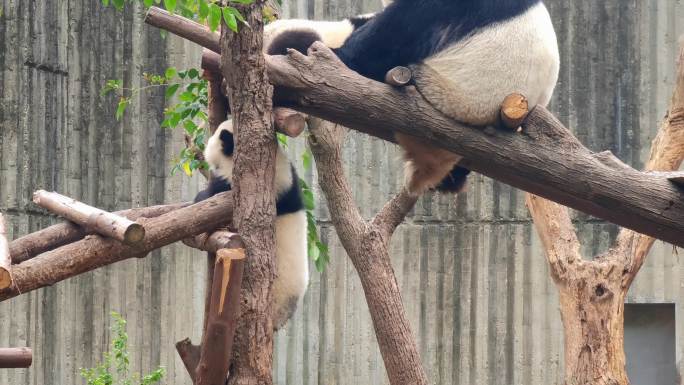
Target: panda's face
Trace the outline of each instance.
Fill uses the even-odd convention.
[[[228,120],[221,124],[207,142],[204,154],[207,162],[214,173],[226,179],[227,181],[232,182],[233,158],[234,149],[235,145],[234,141],[232,121]]]

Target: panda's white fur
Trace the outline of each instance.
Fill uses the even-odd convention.
[[[303,208],[299,210],[276,216],[275,221],[276,270],[277,275],[273,284],[273,304],[272,302],[274,328],[277,330],[284,326],[287,321],[293,314],[299,301],[305,293],[309,279],[309,272],[307,250],[307,223],[306,214]],[[221,124],[207,142],[204,153],[205,159],[210,166],[214,177],[221,177],[231,184],[233,175],[233,156],[224,155],[222,142],[220,138],[221,131],[227,131],[233,134],[232,120],[227,120]],[[298,181],[294,179],[295,175],[288,159],[280,147],[278,147],[276,157],[275,188],[277,199],[288,193]]]
[[[308,29],[314,29],[320,36],[321,41],[330,48],[339,48],[353,31],[354,27],[348,18],[341,21],[315,21],[303,19],[281,19],[267,24],[264,29],[264,47],[268,50],[268,44],[277,36],[283,33],[295,30]]]
[[[547,106],[550,100],[558,78],[560,60],[556,36],[549,14],[543,3],[538,3],[519,16],[486,28],[446,48],[413,68],[420,93],[439,110],[461,122],[478,126],[491,125],[497,121],[501,103],[507,95],[515,92],[526,96],[531,107],[538,105]],[[397,134],[397,142],[404,148],[407,159],[405,181],[409,191],[420,194],[439,184],[461,157],[455,154],[426,144],[410,136]]]

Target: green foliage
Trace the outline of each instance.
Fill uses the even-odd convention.
[[[86,381],[87,385],[148,385],[159,383],[165,374],[165,369],[161,366],[149,374],[142,376],[138,373],[130,373],[130,355],[128,349],[128,336],[126,332],[126,322],[120,314],[112,311],[111,315],[113,322],[111,329],[113,337],[110,351],[104,354],[103,361],[92,368],[88,369],[81,369],[80,374]]]
[[[208,25],[212,31],[216,31],[220,23],[222,16],[230,30],[238,32],[238,21],[248,27],[248,23],[238,9],[230,5],[222,6],[219,0],[163,0],[163,5],[165,9],[171,13],[177,13],[183,16]],[[156,5],[161,5],[162,0],[111,0],[111,3],[117,10],[122,10],[126,3],[138,2],[143,4],[147,8]],[[255,0],[229,0],[228,4],[248,5]],[[105,7],[109,6],[110,0],[101,0]]]

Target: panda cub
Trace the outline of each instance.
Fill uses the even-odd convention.
[[[276,265],[277,275],[273,284],[273,322],[275,330],[281,329],[292,316],[300,299],[305,293],[309,281],[307,246],[307,221],[302,199],[297,173],[280,147],[278,147],[276,156],[275,173],[276,209],[275,227]],[[204,200],[218,193],[230,190],[232,182],[234,143],[232,120],[227,120],[221,124],[207,142],[204,154],[205,158],[211,169],[212,176],[209,186],[195,197],[195,202]]]
[[[280,28],[277,22],[266,26],[270,54],[284,54],[289,47],[303,52],[317,39],[329,46],[346,66],[364,76],[382,82],[387,72],[398,65],[411,68],[417,90],[437,109],[447,116],[466,124],[482,126],[496,123],[502,100],[512,92],[527,96],[530,107],[549,104],[558,76],[559,56],[556,36],[548,11],[541,0],[394,0],[381,12],[351,21],[333,22],[295,21],[290,28]],[[396,140],[404,150],[407,159],[405,177],[408,190],[416,195],[436,187],[448,191],[459,191],[464,184],[469,171],[457,166],[461,156],[435,147],[410,136],[397,133]]]

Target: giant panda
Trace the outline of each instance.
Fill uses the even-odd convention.
[[[297,173],[279,146],[276,153],[275,170],[276,213],[275,224],[275,254],[277,275],[273,284],[272,318],[275,331],[282,328],[291,317],[296,309],[298,303],[305,293],[309,279],[307,247],[307,221],[302,199]],[[207,141],[204,154],[206,162],[210,165],[212,176],[209,186],[196,195],[195,202],[204,200],[218,193],[230,190],[233,176],[233,156],[235,144],[231,119],[220,124],[216,131]]]
[[[346,66],[364,76],[381,82],[389,70],[397,66],[407,66],[411,68],[415,85],[424,98],[444,114],[463,123],[479,126],[491,125],[497,121],[501,103],[506,96],[515,92],[525,95],[531,107],[548,104],[558,77],[559,57],[556,35],[548,12],[541,0],[393,0],[383,11],[366,17],[356,24],[346,21],[334,23],[295,21],[290,28],[281,28],[276,24],[266,27],[267,54],[284,54],[289,47],[304,52],[317,39],[331,47]],[[403,147],[407,161],[405,171],[406,186],[411,193],[419,195],[432,188],[448,191],[461,191],[469,171],[456,165],[461,157],[448,151],[432,147],[411,136],[396,133],[396,140]]]

